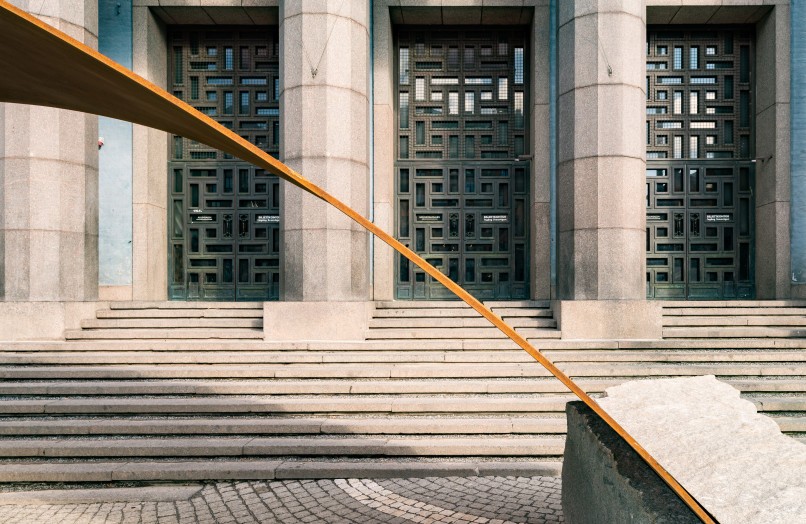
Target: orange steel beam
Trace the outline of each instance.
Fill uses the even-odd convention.
[[[60,31],[4,1],[0,0],[0,101],[47,106],[96,114],[129,121],[165,131],[204,143],[258,166],[332,205],[400,253],[441,283],[489,321],[548,370],[620,435],[704,523],[715,523],[714,519],[654,458],[584,391],[517,332],[478,300],[414,252],[344,203],[243,138],[164,90]]]

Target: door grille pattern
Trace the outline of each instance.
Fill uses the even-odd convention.
[[[396,33],[398,129],[396,176],[396,223],[398,239],[479,298],[528,298],[528,226],[529,162],[517,159],[527,153],[528,124],[526,33],[523,28],[502,28],[494,30],[403,28]],[[396,254],[396,297],[422,299],[454,298],[445,288]]]
[[[753,165],[748,162],[724,164],[684,163],[680,162],[648,169],[647,186],[647,220],[646,239],[647,261],[647,293],[649,298],[691,299],[754,298],[753,234],[754,226],[752,187],[753,183]]]
[[[278,300],[280,276],[279,178],[206,146],[175,135],[171,139],[171,160],[169,164],[169,295],[171,299],[228,300]],[[279,152],[279,50],[277,27],[208,29],[196,27],[175,27],[170,32],[169,80],[173,94],[276,157]]]
[[[649,27],[647,34],[647,166],[646,189],[647,220],[646,237],[647,265],[647,297],[652,298],[691,299],[754,298],[754,189],[752,94],[753,41],[747,28],[692,28],[686,29]]]
[[[647,134],[647,160],[688,158],[717,159],[748,159],[753,157],[752,144],[752,119],[753,43],[750,29],[682,29],[649,27],[647,31]]]

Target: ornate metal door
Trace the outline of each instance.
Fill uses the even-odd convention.
[[[498,28],[494,30],[406,28],[397,32],[398,95],[398,135],[396,173],[396,225],[398,238],[479,298],[527,298],[529,294],[528,248],[529,238],[528,218],[530,182],[527,152],[527,75],[524,67],[527,37],[523,28]],[[396,255],[396,298],[432,299],[455,298],[437,282],[409,264],[407,259]]]
[[[646,205],[647,294],[648,298],[709,299],[754,297],[754,197],[752,64],[753,50],[752,33],[750,28],[677,28],[668,26],[647,28],[647,160]]]
[[[425,165],[419,164],[400,164],[398,168],[398,238],[435,266],[479,298],[524,298],[528,297],[527,274],[527,205],[528,171],[526,164],[514,167],[507,163],[472,164]],[[432,299],[453,298],[452,294],[421,270],[410,265],[407,259],[398,256],[398,298]]]
[[[707,299],[734,298],[750,298],[754,297],[753,260],[753,166],[750,162],[738,163],[700,162],[696,163],[671,163],[662,167],[655,165],[647,171],[647,294],[649,298]]]
[[[174,135],[172,142],[169,190],[169,295],[171,299],[204,300],[270,300],[279,298],[280,267],[279,182],[277,177],[201,144]],[[277,28],[219,28],[177,27],[170,30],[170,80],[174,94],[275,156],[279,153],[279,49]]]

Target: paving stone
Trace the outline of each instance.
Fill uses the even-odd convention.
[[[178,500],[155,499],[151,490],[132,488],[111,494],[95,489],[99,501],[90,503],[88,490],[60,490],[57,494],[43,495],[40,502],[27,495],[16,498],[24,504],[12,504],[14,498],[8,495],[0,509],[0,523],[49,524],[55,522],[71,524],[147,522],[172,523],[270,523],[299,524],[312,522],[378,524],[425,522],[454,523],[547,523],[564,522],[560,505],[560,479],[556,477],[442,477],[420,478],[304,480],[219,482],[171,491]],[[494,496],[491,487],[502,494]],[[70,499],[70,491],[75,491],[74,498]]]

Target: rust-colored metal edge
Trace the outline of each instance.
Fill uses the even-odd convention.
[[[45,52],[53,55],[54,69],[66,66],[71,71],[71,60],[94,73],[97,81],[112,77],[114,85],[122,87],[122,92],[105,92],[109,86],[100,83],[96,93],[70,89],[71,81],[80,82],[87,79],[74,79],[62,72],[61,84],[55,86],[59,91],[41,92],[25,82],[23,90],[14,85],[21,82],[6,71],[0,70],[0,101],[55,107],[104,115],[129,121],[184,136],[217,148],[263,168],[333,206],[429,274],[490,322],[544,367],[617,432],[703,522],[710,524],[717,522],[652,456],[591,397],[526,340],[482,303],[414,252],[344,203],[268,154],[179,99],[87,46],[3,0],[0,1],[0,45],[14,50],[16,57],[0,58],[0,67],[10,64],[30,73],[31,65],[26,70],[26,53],[36,45],[50,46]],[[9,42],[12,30],[17,30],[15,42]],[[56,64],[60,60],[68,60],[66,64]],[[83,69],[76,68],[76,77]]]

